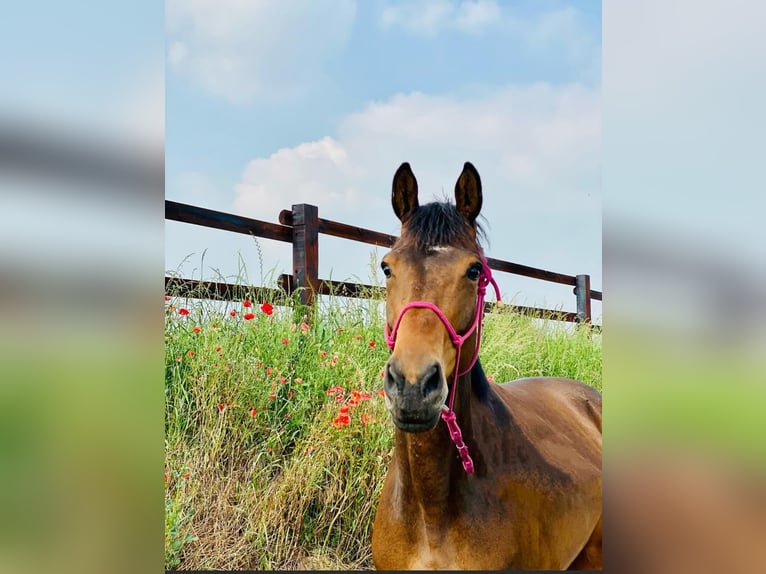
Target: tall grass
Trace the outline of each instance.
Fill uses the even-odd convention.
[[[309,312],[291,300],[267,301],[255,290],[248,297],[253,307],[245,307],[242,300],[230,305],[172,297],[166,304],[166,459],[165,478],[166,529],[165,548],[166,568],[197,569],[358,569],[371,567],[370,547],[371,525],[379,492],[391,454],[393,428],[380,396],[381,370],[389,354],[382,337],[383,324],[378,301],[330,299]],[[557,375],[580,379],[601,389],[601,338],[586,327],[572,331],[502,311],[486,316],[481,359],[487,374],[497,382],[530,375]]]

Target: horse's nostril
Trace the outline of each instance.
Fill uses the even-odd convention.
[[[421,379],[423,397],[426,398],[432,393],[439,390],[442,382],[441,370],[438,364],[434,364],[425,374]]]
[[[405,377],[400,372],[395,365],[390,362],[385,366],[384,388],[389,395],[400,393],[404,390]]]

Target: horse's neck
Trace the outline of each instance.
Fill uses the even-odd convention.
[[[416,505],[423,514],[426,521],[433,520],[437,521],[448,509],[451,497],[459,486],[460,482],[466,479],[464,470],[455,445],[451,439],[445,422],[441,420],[433,430],[421,433],[406,433],[397,429],[395,437],[395,451],[402,495],[401,502],[406,506]],[[458,394],[455,399],[454,410],[465,441],[471,435],[471,382],[470,373],[458,379]]]

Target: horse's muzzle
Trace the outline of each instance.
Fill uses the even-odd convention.
[[[386,405],[391,413],[395,425],[400,429],[406,432],[421,432],[433,429],[439,421],[441,411],[447,397],[447,384],[441,366],[435,362],[423,370],[412,380],[407,380],[393,356],[386,365],[384,376],[384,387],[386,398]]]

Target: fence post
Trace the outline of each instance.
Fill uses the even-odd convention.
[[[591,322],[591,299],[590,276],[586,274],[576,275],[576,283],[574,291],[577,299],[577,315],[578,323]]]
[[[315,293],[318,289],[318,243],[319,227],[318,208],[312,205],[304,204],[292,204],[292,212],[293,238],[292,242],[293,256],[293,272],[295,288],[299,289],[299,300],[302,305],[309,306],[313,305]]]

